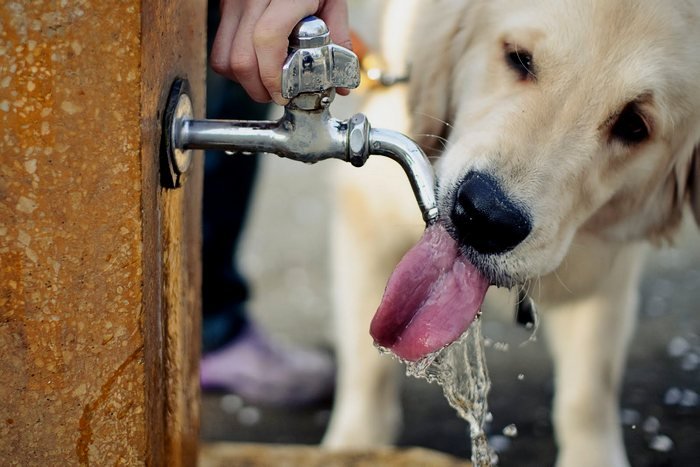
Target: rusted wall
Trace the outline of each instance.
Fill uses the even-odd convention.
[[[201,277],[199,265],[201,213],[202,159],[201,154],[194,158],[195,169],[190,171],[183,188],[175,190],[160,190],[158,168],[159,140],[149,136],[160,133],[161,114],[173,80],[177,77],[189,78],[196,117],[204,117],[205,92],[204,87],[206,65],[205,46],[206,0],[186,0],[155,2],[144,0],[142,14],[142,39],[145,45],[142,50],[142,71],[143,194],[144,211],[158,213],[157,219],[149,218],[144,226],[144,245],[147,250],[159,250],[163,254],[158,258],[146,254],[145,275],[149,290],[157,290],[157,283],[165,284],[156,294],[146,297],[149,308],[161,309],[161,316],[150,315],[149,331],[163,330],[163,354],[155,348],[146,355],[163,359],[163,379],[148,388],[152,393],[149,399],[158,402],[158,391],[164,390],[165,458],[169,467],[192,466],[196,463],[199,423],[199,387],[200,301]],[[147,345],[157,347],[157,338],[147,338]]]
[[[115,2],[77,1],[59,2],[3,2],[0,6],[0,350],[0,401],[0,465],[61,465],[170,464],[193,458],[194,453],[183,448],[197,431],[196,361],[198,321],[198,209],[200,176],[196,168],[185,193],[162,193],[157,181],[160,106],[164,99],[163,84],[176,74],[190,74],[198,103],[203,102],[205,3],[184,1],[152,2],[135,0]],[[184,335],[170,320],[193,319]],[[182,27],[188,43],[174,38]],[[173,267],[163,252],[179,257]],[[176,406],[179,418],[167,413]]]

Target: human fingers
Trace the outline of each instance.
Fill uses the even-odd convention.
[[[352,50],[352,43],[348,17],[348,10],[346,0],[325,0],[317,14],[325,22],[329,29],[332,41],[336,44]]]
[[[246,2],[245,10],[235,34],[230,53],[230,67],[236,81],[240,83],[252,99],[259,102],[269,102],[271,96],[261,79],[260,66],[254,43],[254,35],[258,24],[271,4],[270,0],[238,0]],[[287,43],[286,38],[282,38],[283,42]]]
[[[235,78],[230,65],[231,48],[243,11],[242,9],[243,3],[235,0],[221,0],[220,7],[221,17],[214,40],[210,57],[210,64],[213,70],[221,75],[233,80]]]
[[[265,88],[274,101],[283,106],[287,101],[281,96],[281,72],[284,61],[287,55],[288,43],[288,37],[296,24],[302,19],[317,12],[322,5],[322,0],[272,0],[255,28],[253,38],[259,69],[260,77]]]

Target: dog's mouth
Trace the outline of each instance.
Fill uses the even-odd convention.
[[[468,328],[478,314],[490,282],[460,251],[457,243],[440,223],[428,228],[419,242],[402,259],[390,277],[383,298],[370,326],[370,333],[377,344],[391,351],[400,358],[410,361],[416,361],[448,345],[460,337]]]

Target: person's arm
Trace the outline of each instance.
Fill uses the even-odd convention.
[[[287,54],[288,37],[296,24],[304,17],[315,14],[325,21],[328,26],[333,42],[347,48],[351,48],[346,0],[221,0],[221,21],[218,27],[210,58],[211,67],[218,73],[241,84],[251,98],[259,102],[267,102],[271,100],[283,106],[287,101],[281,97],[281,69]]]

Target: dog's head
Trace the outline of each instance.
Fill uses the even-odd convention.
[[[412,55],[411,102],[414,136],[425,146],[445,145],[436,167],[441,216],[469,258],[497,284],[509,285],[551,272],[562,262],[577,232],[586,232],[613,241],[666,238],[678,225],[685,202],[690,196],[696,217],[700,222],[700,164],[697,150],[700,131],[700,3],[687,1],[621,0],[515,2],[511,0],[433,0],[418,17],[418,29],[427,35],[417,38]]]

